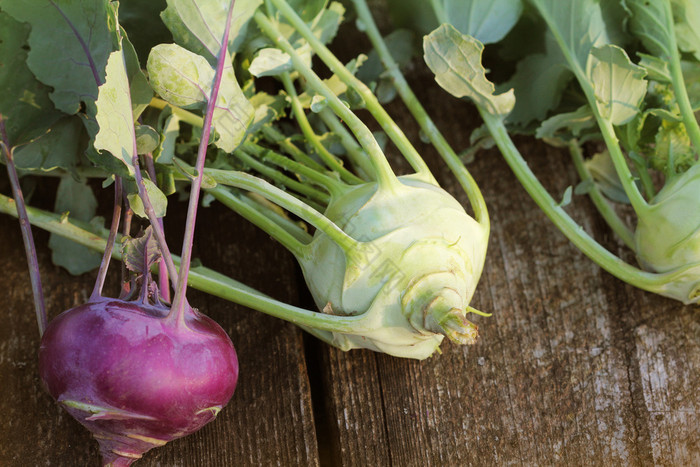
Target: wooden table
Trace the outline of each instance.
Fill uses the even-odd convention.
[[[215,319],[229,332],[240,356],[240,382],[231,403],[201,432],[148,453],[136,466],[295,466],[318,465],[376,466],[477,465],[700,465],[700,314],[696,308],[636,290],[604,272],[571,245],[540,212],[515,179],[496,150],[482,152],[469,167],[484,192],[493,221],[486,266],[472,305],[494,315],[490,318],[476,317],[481,333],[478,344],[467,348],[443,343],[442,354],[420,362],[359,350],[343,353],[312,338],[290,324],[198,292],[191,293],[191,302]],[[0,217],[0,268],[3,272],[3,324],[0,329],[0,466],[99,466],[96,442],[43,392],[37,374],[38,338],[18,225],[13,218]],[[311,305],[294,258],[272,240],[218,204],[201,212],[194,252],[204,264],[294,305]],[[470,131],[480,123],[473,109],[439,91],[427,74],[414,73],[411,79],[418,94],[455,148],[467,148]],[[91,291],[94,273],[75,278],[51,264],[46,232],[36,233],[50,316],[84,301]],[[517,140],[532,167],[557,197],[577,180],[566,155],[529,139]],[[466,198],[430,147],[420,144],[417,129],[397,103],[389,109],[429,161],[440,181],[466,204]],[[611,235],[587,199],[577,197],[567,210],[610,249],[629,256]],[[173,245],[178,245],[184,206],[172,203],[168,216]],[[118,267],[113,267],[107,290],[117,293]]]

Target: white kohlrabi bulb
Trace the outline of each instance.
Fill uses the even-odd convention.
[[[474,342],[477,334],[476,326],[465,319],[469,304],[482,271],[487,245],[488,231],[464,211],[461,204],[443,189],[410,176],[398,177],[402,183],[391,191],[377,190],[376,184],[371,183],[360,185],[331,203],[325,214],[349,235],[360,242],[353,251],[344,251],[326,235],[317,231],[311,245],[311,254],[306,258],[299,258],[308,285],[319,309],[339,315],[364,315],[366,319],[357,334],[334,334],[335,343],[342,349],[367,348],[398,356],[422,359],[432,355],[445,336],[456,342],[464,344]]]

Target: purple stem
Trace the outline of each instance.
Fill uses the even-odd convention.
[[[211,94],[208,101],[196,163],[197,176],[193,179],[189,200],[187,219],[185,228],[179,276],[175,288],[175,292],[171,310],[169,315],[169,319],[176,319],[179,324],[184,324],[187,282],[191,261],[195,224],[207,148],[209,142],[213,117],[224,68],[231,22],[235,0],[231,0],[229,7],[223,36],[218,56],[216,72]]]
[[[166,302],[170,302],[170,294],[169,277],[165,260],[162,257],[158,262],[159,273],[158,274],[158,282],[160,293],[160,298]],[[155,184],[156,181],[156,175],[153,157],[151,153],[147,153],[145,156],[146,167],[148,175]],[[164,230],[163,219],[158,217],[158,221],[160,228]]]
[[[81,46],[84,52],[89,63],[89,65],[96,83],[98,87],[102,85],[102,81],[99,76],[98,71],[88,45],[82,37],[77,29],[72,22],[53,0],[50,0],[51,5],[57,10],[64,19],[73,32]]]
[[[177,286],[173,279],[177,277],[177,271],[166,241],[163,229],[159,225],[153,206],[147,193],[145,187],[141,173],[136,146],[136,141],[134,137],[133,144],[133,149],[134,155],[132,158],[132,163],[135,172],[134,175],[138,189],[138,193],[143,203],[145,212],[152,226],[163,257],[165,259],[169,275],[172,279],[172,286]]]
[[[30,224],[26,210],[25,203],[21,189],[19,179],[13,159],[13,155],[9,140],[5,126],[4,117],[0,113],[0,136],[2,139],[2,144],[6,157],[6,163],[19,220],[28,263],[30,278],[33,294],[36,316],[40,334],[43,335],[48,323],[47,315],[42,286],[37,255]]]
[[[130,294],[131,290],[131,284],[130,277],[128,271],[124,262],[122,260],[121,268],[122,278],[122,289],[120,294],[120,298],[125,298]],[[130,236],[131,226],[131,221],[133,216],[133,212],[129,206],[128,199],[124,195],[124,203],[126,210],[124,217],[124,221],[122,233],[126,236]]]
[[[141,294],[140,299],[142,304],[148,304],[148,297],[150,281],[150,274],[148,261],[149,253],[148,245],[149,243],[151,233],[147,230],[145,234],[144,244],[143,265],[142,263],[143,273],[141,287]]]
[[[115,190],[113,216],[111,223],[110,230],[104,254],[99,268],[96,282],[89,301],[95,300],[102,296],[102,291],[106,277],[108,268],[112,253],[121,216],[122,206],[122,180],[118,175],[115,179]]]

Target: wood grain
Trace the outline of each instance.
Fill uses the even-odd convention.
[[[486,267],[473,303],[480,310],[495,313],[491,318],[474,318],[480,326],[480,340],[475,346],[462,348],[443,343],[443,354],[420,363],[360,351],[344,354],[328,348],[324,356],[326,415],[337,433],[330,465],[561,465],[698,465],[700,461],[699,377],[700,355],[698,351],[700,316],[695,308],[637,290],[602,271],[569,243],[537,208],[517,182],[497,151],[486,151],[469,167],[483,190],[491,212],[493,227]],[[468,105],[441,95],[424,77],[414,78],[414,88],[429,105],[438,124],[456,148],[468,147],[469,132],[479,123]],[[533,168],[556,198],[577,181],[566,154],[524,138],[517,142]],[[617,253],[630,256],[611,237],[590,203],[582,197],[567,209],[586,229]],[[442,183],[460,198],[459,189],[444,170],[436,170]],[[397,110],[400,126],[417,138],[413,125]],[[429,148],[421,147],[423,154],[435,161]]]
[[[663,466],[700,465],[700,314],[697,309],[632,288],[601,270],[568,242],[528,197],[496,150],[482,152],[469,167],[482,188],[491,212],[492,229],[486,266],[472,305],[494,316],[472,318],[481,327],[478,344],[465,348],[443,343],[442,354],[421,362],[394,358],[358,349],[345,354],[299,332],[292,325],[199,293],[193,293],[190,300],[220,322],[230,334],[239,353],[242,376],[232,402],[215,421],[196,434],[149,453],[138,465],[148,466],[325,466],[600,465]],[[17,221],[4,216],[0,220],[0,266],[5,284],[3,324],[0,328],[0,402],[0,465],[98,465],[96,443],[44,393],[37,378],[36,357],[38,341]],[[266,236],[216,204],[202,214],[195,245],[203,263],[297,306],[310,304],[292,257]],[[473,108],[440,92],[429,75],[414,66],[410,81],[442,131],[458,151],[468,146],[470,132],[480,124]],[[45,234],[38,234],[40,263],[52,315],[83,301],[92,287],[93,275],[74,278],[50,264]],[[577,181],[566,154],[522,137],[516,143],[555,198]],[[609,249],[633,261],[628,251],[615,241],[587,199],[576,197],[567,210]],[[466,205],[466,198],[431,148],[417,143],[442,184]],[[397,102],[388,108],[414,143],[420,141],[416,125]],[[350,58],[367,42],[341,33],[340,56]],[[172,207],[169,230],[176,245],[182,210]]]

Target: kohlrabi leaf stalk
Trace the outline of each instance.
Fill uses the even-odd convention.
[[[197,154],[196,165],[197,173],[191,185],[180,267],[173,299],[171,312],[173,319],[176,319],[179,325],[185,325],[185,317],[186,309],[190,307],[186,300],[187,278],[190,268],[196,217],[201,190],[206,153],[212,128],[214,113],[216,106],[225,66],[232,66],[228,58],[228,46],[231,23],[235,0],[231,0],[229,4],[224,29],[217,56],[217,65],[206,108],[201,139]]]
[[[12,189],[16,210],[16,214],[19,220],[28,264],[36,316],[38,326],[40,335],[43,335],[48,323],[47,315],[35,244],[31,228],[31,224],[27,214],[26,207],[18,175],[13,158],[13,153],[14,149],[11,145],[5,126],[5,120],[2,114],[0,114],[0,149],[4,157]]]
[[[111,258],[118,229],[121,217],[123,198],[122,182],[121,177],[116,176],[114,182],[114,204],[113,211],[107,243],[101,263],[97,274],[97,278],[89,300],[95,300],[102,296],[102,291],[107,274],[109,262]]]
[[[543,211],[578,248],[611,274],[637,287],[688,303],[697,303],[700,298],[700,219],[697,215],[698,171],[699,127],[690,102],[682,73],[672,9],[668,0],[624,2],[619,9],[627,14],[628,31],[617,30],[621,25],[604,22],[606,11],[595,1],[558,2],[551,0],[531,0],[531,4],[547,26],[551,38],[546,47],[558,47],[558,51],[547,50],[552,58],[557,51],[564,61],[560,63],[571,71],[588,104],[582,109],[593,118],[584,125],[572,118],[570,128],[566,128],[566,118],[561,119],[561,134],[570,131],[568,146],[575,166],[593,202],[612,229],[636,254],[642,269],[627,263],[605,249],[585,232],[539,182],[511,140],[507,128],[507,118],[513,107],[512,91],[496,95],[481,63],[482,44],[445,23],[424,39],[425,59],[440,85],[456,97],[467,97],[475,103],[493,140],[523,186]],[[596,181],[587,168],[578,138],[601,138],[616,173],[616,180],[638,217],[634,230],[625,224],[596,185]],[[626,33],[636,36],[655,57],[645,56],[638,66],[624,50],[611,41]],[[663,186],[658,190],[654,185],[653,166],[662,166]],[[664,92],[666,107],[654,108],[653,92]],[[654,59],[668,64],[667,72],[651,67]],[[527,92],[516,79],[515,99]],[[647,136],[655,127],[657,134],[653,146]],[[677,131],[673,144],[667,143],[670,131]],[[542,134],[552,137],[551,127]]]
[[[393,84],[401,98],[418,123],[423,131],[455,175],[468,196],[475,213],[475,218],[488,229],[489,223],[487,208],[482,194],[470,173],[465,169],[464,165],[429,116],[413,92],[383,39],[375,23],[365,0],[352,0],[359,19],[362,23],[363,28],[380,58],[387,72],[390,76]]]
[[[366,329],[359,324],[363,321],[363,316],[341,316],[327,315],[297,307],[276,300],[244,284],[203,266],[191,268],[187,284],[196,289],[288,321],[300,325],[310,326],[316,329],[347,332],[354,331],[361,332]],[[27,210],[28,218],[31,224],[52,233],[71,238],[78,243],[96,251],[105,251],[108,233],[106,229],[96,230],[94,225],[73,219],[65,220],[61,215],[28,206]],[[13,199],[0,194],[0,212],[17,218],[16,204]],[[115,248],[112,254],[113,259],[122,260],[122,252]],[[173,261],[177,267],[181,258],[173,254]],[[116,241],[121,243],[123,236],[118,236]]]

